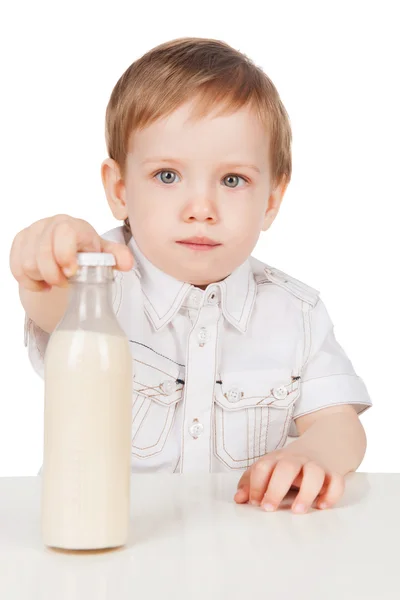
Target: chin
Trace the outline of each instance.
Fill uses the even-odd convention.
[[[209,274],[205,277],[194,277],[192,272],[191,275],[185,281],[193,285],[200,287],[205,287],[208,285],[219,282],[228,277],[229,273],[225,275],[217,274],[214,277]]]

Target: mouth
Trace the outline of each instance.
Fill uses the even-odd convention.
[[[216,248],[222,245],[216,241],[206,237],[193,237],[182,240],[177,241],[176,243],[182,246],[198,251],[208,251]]]

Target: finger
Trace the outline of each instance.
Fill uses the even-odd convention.
[[[9,262],[11,271],[13,276],[21,286],[32,291],[41,291],[41,284],[31,279],[25,274],[23,267],[23,261],[22,250],[27,234],[27,230],[25,229],[16,235],[13,241],[10,253]]]
[[[27,244],[23,243],[20,257],[18,262],[19,264],[15,267],[14,276],[22,287],[30,291],[36,292],[49,291],[51,288],[42,278],[37,262],[35,249],[33,244]]]
[[[338,473],[328,473],[326,480],[326,489],[322,491],[318,499],[317,504],[317,508],[324,509],[331,507],[338,502],[343,495],[345,490],[345,477]]]
[[[250,476],[250,486],[249,499],[251,504],[259,506],[269,484],[272,474],[277,462],[276,458],[265,456],[252,465],[252,468]]]
[[[46,283],[41,280],[41,276],[36,259],[36,241],[39,236],[50,219],[43,219],[22,230],[15,236],[10,253],[10,267],[13,275],[21,286],[31,291],[42,291],[49,289]]]
[[[9,258],[9,263],[12,274],[18,282],[22,274],[21,254],[22,246],[23,241],[26,234],[26,230],[21,230],[14,238],[11,248]]]
[[[27,290],[35,292],[39,292],[50,291],[51,287],[46,282],[42,281],[36,281],[29,278],[25,276],[21,276],[18,280],[21,287]]]
[[[306,513],[309,509],[320,492],[324,484],[326,476],[325,470],[319,465],[312,461],[310,461],[303,465],[303,477],[299,492],[292,505],[293,512],[298,513]]]
[[[54,243],[54,234],[59,225],[56,221],[51,221],[45,228],[37,243],[37,251],[36,249],[37,262],[42,278],[51,288],[51,286],[68,287],[68,281],[57,262],[53,249]]]
[[[78,269],[77,256],[78,251],[89,252],[101,252],[101,243],[100,238],[95,230],[87,222],[75,220],[75,222],[65,221],[56,225],[53,234],[53,251],[56,262],[67,277],[74,275]]]
[[[243,503],[247,502],[249,498],[250,480],[250,467],[243,474],[238,483],[237,491],[234,497],[234,500],[239,503]]]
[[[101,248],[103,252],[111,253],[115,257],[116,263],[116,269],[123,271],[128,271],[132,269],[135,263],[133,255],[129,248],[125,245],[118,243],[107,241],[100,237],[101,243]]]
[[[37,264],[36,253],[36,246],[37,236],[34,229],[28,229],[20,242],[19,258],[21,267],[22,275],[31,280],[35,281],[41,281],[42,279],[40,271]]]
[[[262,508],[270,512],[276,510],[277,508],[289,491],[293,482],[303,467],[303,461],[294,457],[282,458],[277,464],[270,479],[267,490],[262,499]]]

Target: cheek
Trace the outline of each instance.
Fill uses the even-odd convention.
[[[248,242],[258,238],[263,222],[264,213],[261,216],[260,207],[236,206],[225,212],[223,219],[224,229],[228,232],[232,233],[238,241]]]
[[[152,240],[151,245],[156,246],[173,234],[175,227],[173,227],[171,210],[168,210],[168,207],[148,201],[149,202],[133,202],[129,214],[132,234],[139,244],[144,248]]]
[[[153,200],[151,197],[145,194],[141,194],[136,196],[128,205],[128,209],[133,221],[139,222],[144,226],[152,227],[161,221],[170,220],[172,211],[169,208],[167,203]]]

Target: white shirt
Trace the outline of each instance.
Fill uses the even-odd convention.
[[[260,457],[288,444],[298,433],[294,418],[337,404],[353,404],[359,415],[372,405],[366,386],[355,372],[351,362],[335,338],[332,321],[317,290],[251,256],[222,282],[209,284],[205,290],[177,280],[157,268],[146,259],[133,239],[127,237],[124,227],[118,227],[103,235],[106,239],[128,244],[135,258],[135,267],[129,272],[115,272],[113,303],[115,313],[130,342],[134,369],[132,415],[132,472],[201,472],[244,471]],[[43,358],[49,336],[27,318],[26,325],[26,342],[32,364],[42,377],[44,372]]]

